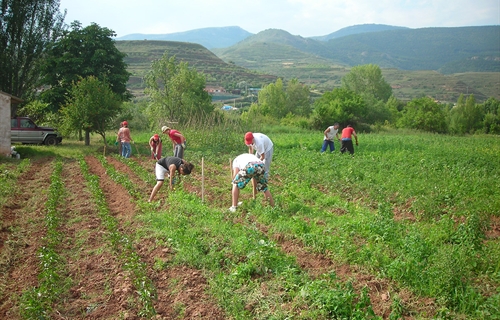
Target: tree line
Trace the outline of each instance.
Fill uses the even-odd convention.
[[[481,104],[477,104],[473,94],[467,96],[461,95],[455,104],[442,103],[430,97],[420,97],[407,102],[401,101],[394,97],[391,86],[384,79],[379,66],[372,64],[355,66],[341,80],[341,87],[332,90],[324,93],[317,99],[311,101],[308,87],[299,83],[294,79],[285,84],[282,79],[264,87],[259,93],[258,102],[251,105],[248,111],[243,112],[242,118],[248,121],[256,118],[261,123],[292,125],[311,129],[320,130],[336,122],[345,126],[350,124],[367,131],[374,127],[386,126],[396,128],[412,129],[436,133],[465,134],[483,133],[488,134],[500,134],[500,101],[492,97]]]

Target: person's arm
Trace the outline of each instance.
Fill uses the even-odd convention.
[[[338,131],[337,130],[336,137],[339,142],[340,140],[340,139]]]
[[[329,127],[324,131],[324,135],[327,139],[328,140],[329,140],[327,134],[329,131],[330,133],[330,127]]]
[[[175,164],[171,164],[169,167],[169,184],[170,190],[173,190],[173,180],[176,173],[177,169]]]
[[[184,136],[180,133],[175,133],[174,135],[179,138],[180,138],[181,142],[181,144],[185,142],[186,140]]]
[[[352,133],[355,138],[355,142],[357,146],[358,144],[358,138],[355,131],[352,132],[354,133]]]

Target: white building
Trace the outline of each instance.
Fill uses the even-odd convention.
[[[21,99],[1,91],[0,92],[0,156],[11,156],[11,122],[12,106],[20,103],[23,101]]]

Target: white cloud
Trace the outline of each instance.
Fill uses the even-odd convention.
[[[446,27],[500,24],[500,0],[457,0],[453,1],[445,0],[355,0],[314,0],[275,0],[271,1],[257,0],[243,0],[239,1],[221,0],[206,1],[196,0],[173,1],[163,0],[143,0],[139,1],[121,0],[89,0],[83,1],[61,0],[61,9],[68,8],[67,23],[78,19],[85,26],[93,22],[113,30],[120,36],[132,33],[173,33],[208,27],[238,26],[250,32],[255,33],[271,28],[283,29],[295,35],[307,36],[325,35],[345,27],[359,24],[374,23],[416,28],[425,27]]]

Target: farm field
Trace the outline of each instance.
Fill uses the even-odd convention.
[[[409,132],[390,132],[359,135],[359,144],[354,157],[339,154],[337,141],[335,154],[319,154],[323,133],[306,131],[262,130],[274,141],[275,151],[271,167],[270,188],[277,206],[269,207],[260,193],[254,201],[249,186],[240,193],[241,206],[234,214],[228,211],[231,201],[230,160],[247,149],[243,142],[243,131],[232,128],[180,128],[188,140],[185,158],[196,165],[193,174],[183,177],[172,192],[164,185],[153,203],[146,202],[154,184],[154,161],[147,157],[150,132],[131,133],[136,142],[130,159],[118,158],[115,146],[104,147],[95,136],[89,147],[70,139],[55,147],[19,145],[16,149],[22,156],[21,160],[0,159],[0,318],[5,319],[449,319],[500,319],[500,138],[493,136],[457,137]],[[164,147],[169,156],[171,152],[167,142]]]

